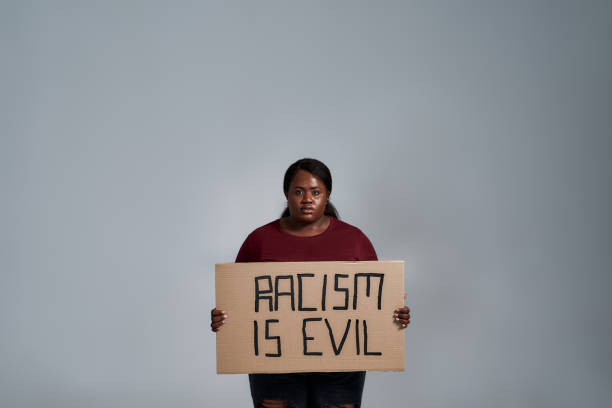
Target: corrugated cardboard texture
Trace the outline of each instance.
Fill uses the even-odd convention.
[[[404,332],[393,320],[393,310],[403,305],[404,282],[403,277],[404,263],[400,261],[369,261],[365,262],[269,262],[216,264],[216,307],[228,313],[227,321],[217,334],[217,373],[271,373],[357,371],[361,370],[398,371],[404,369]]]

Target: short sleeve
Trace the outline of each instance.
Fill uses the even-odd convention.
[[[238,253],[235,261],[236,263],[249,262],[253,262],[253,247],[252,249],[253,243],[252,234],[250,234],[245,240],[242,245]]]
[[[372,244],[365,234],[361,233],[359,242],[358,247],[358,259],[361,261],[376,261],[378,260],[376,252]]]

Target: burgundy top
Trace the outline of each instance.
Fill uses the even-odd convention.
[[[273,221],[253,231],[246,239],[242,245],[236,258],[236,262],[265,262],[272,261],[285,262],[318,261],[360,261],[377,260],[377,255],[370,241],[360,229],[330,216],[330,223],[327,229],[320,234],[309,237],[302,237],[293,235],[281,229],[279,220]]]

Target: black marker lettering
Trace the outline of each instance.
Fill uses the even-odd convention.
[[[357,310],[358,286],[358,278],[362,277],[366,277],[366,296],[369,297],[370,295],[370,281],[371,277],[375,277],[379,278],[378,295],[377,304],[378,310],[381,310],[382,302],[382,291],[384,278],[384,274],[378,273],[358,273],[354,275],[354,285],[353,306],[353,310]]]
[[[272,311],[272,296],[261,296],[264,294],[269,294],[273,293],[271,276],[267,275],[261,276],[255,277],[255,312],[259,312],[259,300],[268,300],[269,304],[269,311]],[[264,290],[260,289],[259,284],[259,280],[267,280],[268,284],[268,289]]]
[[[368,352],[367,347],[368,347],[368,343],[367,325],[365,319],[363,322],[364,342],[364,355],[382,355],[382,352]]]
[[[323,278],[322,295],[322,301],[321,303],[322,311],[325,311],[326,309],[326,294],[327,278],[327,274],[325,274]]]
[[[276,340],[277,346],[277,353],[273,354],[274,353],[266,353],[265,356],[268,357],[281,357],[281,346],[280,337],[278,336],[270,336],[269,329],[270,322],[271,323],[277,323],[280,321],[277,319],[267,319],[265,323],[265,339],[268,340]]]
[[[338,292],[344,292],[345,294],[345,302],[344,306],[335,306],[334,305],[333,310],[348,310],[349,294],[348,288],[339,288],[338,285],[339,278],[348,278],[349,276],[350,275],[342,274],[335,274],[334,290]]]
[[[306,333],[306,330],[307,322],[312,321],[320,321],[323,319],[319,317],[320,318],[307,318],[303,319],[302,331],[303,337],[303,354],[306,355],[322,355],[322,352],[308,352],[307,349],[307,341],[314,340],[314,337],[308,337]]]
[[[255,356],[258,356],[259,354],[258,339],[258,322],[255,320],[253,321],[254,325],[254,348]]]
[[[360,355],[360,342],[359,337],[360,339],[359,328],[359,319],[356,319],[355,333],[356,335],[356,354],[359,355]]]
[[[279,275],[281,276],[276,276],[275,281],[275,301],[274,310],[278,312],[278,298],[281,296],[290,296],[291,302],[291,310],[295,312],[294,295],[294,283],[292,275]],[[290,292],[279,292],[279,281],[282,279],[286,279],[290,281]]]
[[[336,347],[336,343],[333,334],[332,329],[328,321],[328,319],[324,319],[327,326],[329,332],[330,338],[334,352],[335,355],[339,355],[342,350],[344,344],[348,334],[350,327],[351,323],[351,319],[348,319],[346,327],[342,338],[340,343],[338,347]]]
[[[298,311],[316,311],[316,308],[312,307],[303,307],[302,284],[302,278],[305,277],[314,277],[314,274],[310,273],[299,273],[298,276]]]

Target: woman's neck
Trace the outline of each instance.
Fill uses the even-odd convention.
[[[331,221],[329,216],[325,215],[318,220],[311,223],[302,223],[289,216],[279,219],[281,229],[293,235],[305,237],[315,236],[325,232],[329,226]]]

